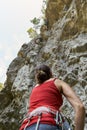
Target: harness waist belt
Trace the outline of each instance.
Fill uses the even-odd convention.
[[[57,111],[47,107],[42,106],[40,107],[39,107],[34,110],[27,115],[27,119],[28,117],[30,120],[31,117],[39,115],[43,113],[51,113],[55,115],[56,115],[56,113]]]

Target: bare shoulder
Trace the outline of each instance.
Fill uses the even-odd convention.
[[[59,89],[62,94],[67,97],[68,96],[74,94],[74,92],[69,84],[68,84],[62,80],[58,79],[56,79],[55,82],[54,82],[57,88],[58,89]],[[68,93],[67,94],[67,92],[68,92]]]
[[[55,82],[56,87],[59,89],[61,89],[61,92],[66,96],[72,93],[74,93],[70,85],[65,82],[65,81],[58,79],[56,79]],[[67,94],[67,92],[68,92],[68,93]]]
[[[58,90],[62,93],[62,80],[59,80],[57,77],[54,82],[54,83]]]
[[[56,85],[59,90],[61,90],[61,93],[64,95],[74,108],[75,108],[75,106],[79,105],[77,104],[82,105],[82,103],[80,99],[70,85],[63,81],[58,79],[56,79],[55,82]]]

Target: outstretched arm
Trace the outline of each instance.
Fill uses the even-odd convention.
[[[68,84],[62,81],[57,79],[55,82],[58,89],[60,89],[60,92],[61,90],[63,94],[67,99],[70,103],[74,109],[75,111],[75,130],[84,130],[84,126],[85,116],[85,109],[83,103],[81,101],[72,89]]]

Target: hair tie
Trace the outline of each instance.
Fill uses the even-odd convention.
[[[42,74],[44,74],[46,73],[42,70],[38,71]]]

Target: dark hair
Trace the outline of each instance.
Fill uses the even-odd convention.
[[[35,75],[38,83],[42,83],[47,80],[51,78],[52,76],[51,69],[46,65],[39,65],[41,66],[37,66],[35,70],[36,71]]]

